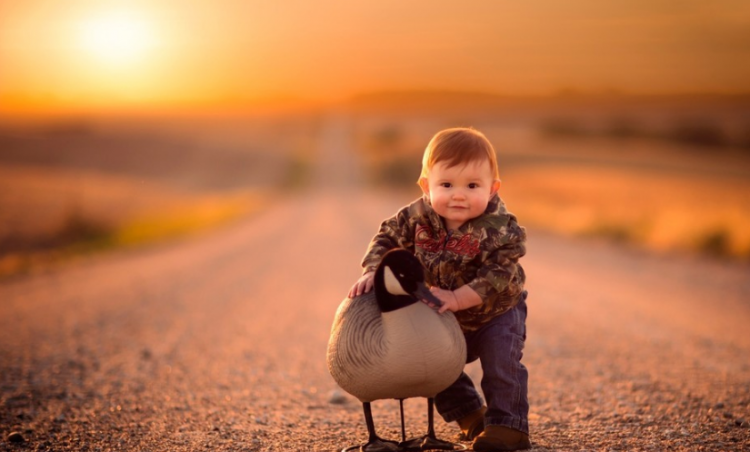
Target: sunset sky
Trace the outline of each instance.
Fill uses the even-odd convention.
[[[209,105],[227,106],[278,99],[321,101],[342,100],[356,93],[379,90],[422,89],[483,91],[511,95],[544,95],[568,89],[590,92],[614,90],[630,93],[750,92],[750,3],[746,0],[548,0],[512,1],[382,0],[369,2],[265,0],[139,0],[117,1],[93,0],[0,0],[0,112],[68,111],[128,108],[164,108]]]

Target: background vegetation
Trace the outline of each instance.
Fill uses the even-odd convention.
[[[397,188],[419,197],[416,183],[424,147],[434,133],[444,127],[473,126],[484,132],[497,148],[503,182],[501,195],[523,224],[534,230],[617,241],[623,245],[663,252],[692,253],[716,258],[750,260],[750,102],[747,97],[691,98],[588,98],[510,99],[471,93],[387,92],[355,97],[333,111],[323,108],[261,114],[75,119],[69,118],[0,125],[0,277],[27,272],[96,251],[146,245],[204,232],[256,213],[283,196],[304,195],[313,180],[315,165],[346,165],[354,180],[377,188]],[[349,129],[351,159],[337,163],[320,160],[327,139],[320,134],[320,124],[333,114]]]

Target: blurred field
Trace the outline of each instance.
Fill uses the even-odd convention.
[[[202,232],[262,208],[261,198],[256,191],[240,190],[218,194],[202,194],[180,191],[168,186],[116,176],[76,170],[15,166],[0,167],[0,277],[34,270],[84,252],[146,244]]]
[[[0,277],[33,271],[84,253],[159,242],[206,231],[257,211],[277,196],[304,183],[310,131],[296,125],[294,118],[256,120],[209,118],[201,121],[186,119],[133,124],[121,123],[56,122],[0,128]],[[295,133],[285,133],[292,127]]]
[[[716,177],[702,177],[609,167],[585,168],[569,164],[552,167],[532,168],[509,168],[506,173],[508,183],[502,191],[512,210],[530,226],[539,227],[568,235],[602,237],[662,251],[688,251],[711,254],[717,256],[750,258],[750,182],[746,180],[729,180]]]
[[[321,123],[329,113],[324,109],[267,114],[177,115],[148,118],[71,119],[0,125],[0,276],[27,271],[84,252],[150,243],[207,230],[258,210],[289,193],[305,193],[313,165],[340,166],[357,181],[361,166],[364,185],[400,187],[418,197],[416,182],[425,145],[438,129],[456,126],[473,126],[484,132],[497,148],[503,181],[501,195],[525,226],[569,236],[598,237],[646,249],[750,260],[750,127],[750,105],[745,98],[689,103],[659,99],[643,105],[631,100],[511,100],[472,94],[388,93],[356,98],[335,110],[350,138],[351,157],[339,162],[320,161],[320,147],[330,145],[319,133]]]

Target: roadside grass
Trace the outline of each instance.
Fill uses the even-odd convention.
[[[645,139],[672,143],[692,147],[703,147],[709,149],[736,148],[747,152],[750,148],[750,124],[746,121],[728,125],[722,120],[705,117],[696,117],[684,116],[672,118],[659,124],[652,124],[634,117],[620,115],[602,119],[596,124],[569,117],[551,117],[541,121],[538,127],[542,135],[553,138],[585,138],[608,137],[618,139]]]
[[[290,156],[283,179],[281,182],[281,189],[292,192],[299,191],[309,186],[311,179],[312,162],[310,157],[306,154],[299,152]]]
[[[134,248],[181,239],[201,234],[258,211],[263,205],[257,193],[247,192],[228,194],[199,196],[187,203],[180,203],[158,211],[148,211],[116,223],[103,221],[94,217],[87,216],[77,209],[71,209],[60,227],[49,235],[24,239],[20,245],[11,250],[0,254],[0,279],[47,268],[80,256],[109,250]]]
[[[141,245],[190,235],[211,229],[258,210],[261,206],[257,196],[250,193],[239,193],[230,195],[224,195],[204,196],[186,205],[177,206],[164,212],[153,212],[144,214],[123,223],[110,234],[111,244],[116,247]]]
[[[31,272],[71,260],[78,256],[116,249],[138,247],[187,237],[206,232],[258,211],[265,205],[259,189],[211,192],[180,191],[154,182],[86,171],[18,166],[0,166],[0,279]]]
[[[526,225],[570,236],[600,237],[659,251],[679,251],[750,260],[750,181],[738,179],[722,179],[717,176],[701,177],[676,173],[646,172],[619,168],[584,168],[572,166],[557,165],[552,167],[521,167],[507,169],[501,194],[510,207]]]

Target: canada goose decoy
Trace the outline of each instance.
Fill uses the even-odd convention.
[[[374,290],[353,299],[348,298],[343,301],[336,312],[328,345],[327,360],[329,371],[339,386],[362,402],[369,438],[367,444],[345,448],[342,452],[358,449],[368,452],[418,450],[466,450],[465,446],[437,439],[434,432],[433,415],[433,397],[457,380],[466,364],[466,343],[458,323],[452,312],[439,313],[418,300],[423,299],[437,306],[443,305],[424,285],[424,270],[418,259],[406,249],[395,249],[385,254],[374,276]],[[381,399],[399,399],[401,409],[402,439],[400,443],[384,440],[376,435],[370,403]],[[424,437],[406,441],[403,411],[403,398],[422,397],[428,398],[428,432]]]

